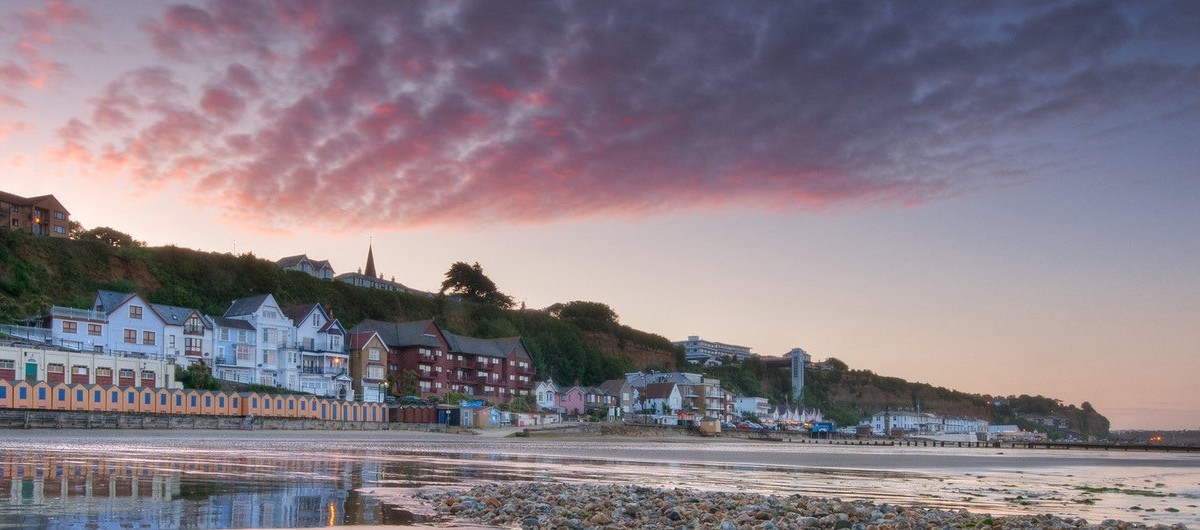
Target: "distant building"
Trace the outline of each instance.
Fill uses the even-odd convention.
[[[689,336],[687,340],[673,342],[674,345],[684,347],[685,355],[688,362],[704,365],[720,365],[728,358],[738,361],[743,361],[752,355],[749,347],[735,345],[703,340],[696,336]]]
[[[293,270],[305,273],[316,278],[326,280],[332,280],[334,277],[334,271],[328,260],[314,260],[309,258],[304,254],[286,257],[276,261],[277,266],[285,270]]]
[[[433,293],[410,288],[395,281],[394,277],[390,280],[383,279],[381,275],[377,274],[373,256],[373,249],[369,246],[366,264],[365,268],[360,272],[350,273],[345,273],[335,276],[334,280],[365,288],[408,293],[430,297],[434,297]]]
[[[52,195],[45,195],[27,198],[0,191],[0,228],[22,231],[37,236],[68,237],[70,214],[60,202]]]
[[[805,381],[805,369],[811,362],[811,356],[800,348],[794,348],[785,355],[791,360],[791,370],[792,398],[795,403],[801,403]]]
[[[681,395],[681,405],[676,409],[693,415],[720,419],[726,421],[733,419],[735,405],[732,394],[722,390],[720,379],[704,377],[700,374],[679,372],[664,373],[654,372],[650,373],[633,372],[625,374],[626,382],[644,398],[646,388],[651,384],[668,382],[676,384]]]

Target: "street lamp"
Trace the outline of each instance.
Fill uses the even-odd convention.
[[[386,388],[387,390],[388,383],[385,379],[385,381],[381,382],[379,386],[380,390],[380,402],[384,404],[387,393]]]

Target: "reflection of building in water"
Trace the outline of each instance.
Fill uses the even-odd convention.
[[[346,459],[317,460],[300,458],[244,457],[231,459],[224,453],[207,462],[202,455],[189,455],[187,462],[174,455],[68,456],[52,453],[0,454],[0,527],[150,527],[177,528],[184,525],[205,528],[287,527],[312,527],[348,524],[384,524],[379,500],[358,494],[357,489],[380,483],[382,464],[378,462],[363,463],[355,460],[354,453],[342,453]]]

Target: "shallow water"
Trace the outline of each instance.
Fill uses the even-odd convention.
[[[979,514],[1051,513],[1082,516],[1093,522],[1114,518],[1147,523],[1198,523],[1200,512],[1200,455],[1079,451],[869,447],[721,441],[487,439],[418,433],[155,431],[1,431],[0,436],[0,528],[217,528],[440,524],[396,500],[397,493],[421,488],[456,487],[482,482],[541,480],[593,483],[613,483],[786,495],[798,494],[966,509]]]

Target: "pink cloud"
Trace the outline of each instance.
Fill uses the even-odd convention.
[[[13,108],[28,108],[28,106],[21,100],[15,97],[5,94],[0,94],[0,106],[5,106]]]
[[[11,134],[26,132],[33,130],[33,126],[31,123],[22,121],[12,121],[10,122],[0,122],[0,142],[6,141]]]
[[[167,64],[123,73],[91,100],[91,117],[64,135],[64,156],[95,161],[147,184],[174,180],[214,198],[232,217],[274,230],[316,223],[338,229],[488,222],[542,222],[600,216],[637,217],[692,209],[741,208],[807,212],[844,204],[901,208],[1019,179],[1028,166],[997,138],[1063,119],[1127,109],[1152,94],[1188,109],[1200,71],[1195,63],[1139,56],[1135,76],[1116,49],[1138,56],[1127,21],[1109,4],[1050,6],[1023,13],[999,13],[1006,8],[987,5],[980,10],[1009,15],[1005,26],[989,26],[989,16],[959,18],[951,8],[899,4],[889,16],[803,6],[658,4],[636,8],[614,3],[524,3],[521,10],[502,3],[360,3],[215,0],[201,5],[174,6],[142,27]],[[33,62],[0,66],[0,79],[29,80]],[[1038,28],[1063,26],[1072,31],[1051,35]]]

